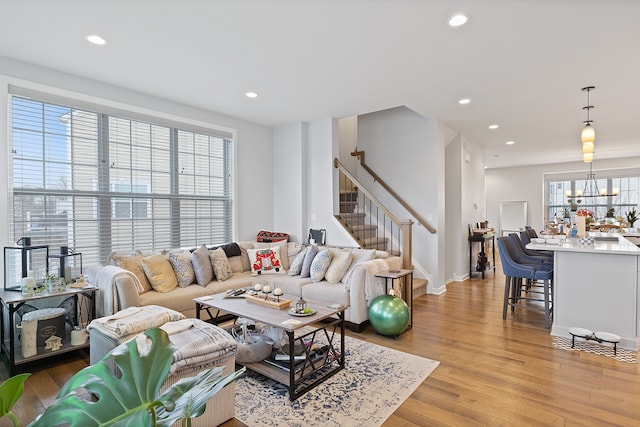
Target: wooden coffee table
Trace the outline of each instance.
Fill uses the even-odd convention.
[[[316,312],[311,315],[302,317],[290,315],[287,309],[280,310],[247,301],[243,298],[229,298],[225,293],[193,299],[196,304],[196,315],[199,319],[203,309],[211,316],[210,322],[217,323],[222,311],[236,316],[248,318],[269,326],[281,328],[288,335],[288,363],[276,363],[269,358],[261,362],[244,364],[247,368],[283,384],[288,388],[290,401],[293,401],[344,368],[345,364],[345,333],[344,312],[347,306],[327,306],[325,302],[311,300],[307,300],[307,306]],[[317,338],[324,337],[325,349],[321,356],[308,350],[307,342],[315,343]],[[294,357],[296,343],[304,349],[302,356]],[[282,298],[292,299],[294,305],[298,297],[284,295]],[[212,309],[216,310],[216,314],[211,314]],[[289,369],[292,365],[296,369]]]

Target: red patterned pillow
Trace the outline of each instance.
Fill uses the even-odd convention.
[[[257,235],[256,240],[258,242],[268,242],[266,243],[281,241],[288,241],[289,237],[287,233],[267,231],[265,230],[260,230]]]

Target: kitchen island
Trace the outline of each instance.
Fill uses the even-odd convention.
[[[625,238],[617,234],[596,233],[592,236],[596,241],[591,244],[581,244],[578,238],[565,239],[560,244],[536,243],[528,243],[527,249],[554,251],[553,312],[552,335],[570,337],[569,330],[572,327],[586,328],[595,332],[599,331],[612,333],[621,337],[620,347],[637,351],[640,332],[640,320],[639,265],[640,248]]]

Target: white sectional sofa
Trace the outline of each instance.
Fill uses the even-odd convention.
[[[332,248],[312,246],[302,247],[299,243],[273,242],[275,243],[241,242],[224,245],[216,250],[202,247],[195,250],[169,250],[153,254],[132,253],[112,255],[109,266],[93,265],[88,268],[88,281],[99,287],[98,316],[108,315],[130,306],[160,305],[178,311],[189,317],[195,317],[195,307],[194,298],[253,285],[259,281],[274,288],[279,287],[288,295],[348,306],[345,312],[345,319],[352,330],[360,331],[368,322],[368,305],[375,297],[384,293],[384,280],[374,277],[377,272],[401,268],[401,258],[383,251],[346,248]],[[256,253],[270,248],[279,255],[279,262],[264,257],[261,274],[255,271],[257,257],[264,256]],[[209,277],[202,272],[206,267],[204,258],[207,250],[216,277],[203,283]],[[309,269],[309,275],[302,274],[292,275],[294,269]],[[196,277],[191,282],[188,264],[189,257]],[[201,257],[196,259],[196,250]]]

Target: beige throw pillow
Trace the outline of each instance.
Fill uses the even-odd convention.
[[[139,281],[142,286],[142,290],[138,289],[139,294],[152,290],[152,287],[147,278],[141,263],[142,256],[138,254],[132,255],[113,255],[111,258],[116,266],[120,267],[133,273],[137,277]]]
[[[166,256],[158,254],[142,258],[141,263],[149,282],[155,291],[160,292],[169,292],[176,288],[178,284],[176,277],[170,262]]]
[[[210,251],[210,258],[213,270],[215,276],[218,281],[223,281],[229,279],[232,275],[232,270],[225,252],[222,248],[217,248],[217,249]]]
[[[352,259],[351,250],[334,249],[329,251],[332,253],[332,259],[330,264],[326,272],[325,277],[326,281],[330,283],[336,283],[340,282],[342,278],[350,266]]]

